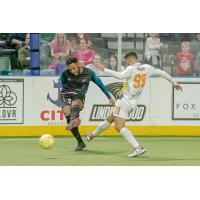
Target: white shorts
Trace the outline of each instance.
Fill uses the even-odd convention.
[[[124,98],[120,99],[118,99],[116,105],[113,110],[113,115],[124,119],[128,119],[129,114],[136,108],[137,108],[137,103],[135,100],[134,104],[132,104],[129,102]]]

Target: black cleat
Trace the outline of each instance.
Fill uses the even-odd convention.
[[[76,151],[82,151],[82,149],[86,147],[85,143],[83,142],[79,143],[78,144],[78,145],[75,150]]]

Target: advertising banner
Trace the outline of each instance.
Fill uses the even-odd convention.
[[[23,124],[24,122],[24,79],[15,79],[9,78],[11,79],[0,79],[0,124]]]
[[[83,116],[83,120],[82,120],[84,125],[97,125],[104,121],[107,116],[111,111],[114,108],[109,106],[109,101],[108,99],[100,89],[92,82],[91,81],[86,97],[85,103],[85,107],[81,116]],[[126,124],[129,125],[148,125],[149,121],[149,107],[150,87],[149,82],[148,82],[138,102],[138,107],[130,114]],[[119,97],[124,83],[124,81],[123,80],[119,80],[112,77],[100,77],[105,86],[106,86],[112,97],[116,102]]]
[[[183,88],[183,92],[178,92],[175,90],[173,94],[173,120],[200,120],[200,92],[199,94],[200,88],[200,82],[198,83],[193,82],[193,83],[182,82],[181,84]]]
[[[61,85],[60,78],[57,76],[53,77],[34,77],[33,82],[33,125],[46,125],[50,126],[61,125],[66,125],[66,120],[62,112],[60,105],[60,101],[59,94],[62,87]],[[80,113],[80,117],[82,121],[81,125],[97,125],[101,123],[106,117],[110,112],[113,107],[109,107],[109,100],[97,85],[90,81],[90,85],[87,93],[83,110]],[[149,106],[150,86],[149,81],[144,90],[138,103],[138,108],[131,113],[128,120],[127,124],[141,125],[148,125],[149,117]],[[124,82],[123,80],[118,80],[114,78],[110,77],[100,77],[105,86],[107,87],[113,99],[117,100],[121,92]]]
[[[66,125],[66,119],[65,119],[61,109],[59,94],[62,87],[61,85],[60,78],[57,76],[53,77],[34,77],[33,82],[33,125],[38,125],[36,126],[43,125]]]
[[[32,124],[32,77],[16,76],[6,76],[8,77],[2,76],[4,77],[0,77],[0,125],[3,126],[25,126],[23,125],[31,126]]]
[[[43,134],[47,132],[53,134],[61,135],[67,133],[64,128],[59,126],[66,126],[66,119],[62,112],[59,95],[62,87],[59,76],[46,77],[38,76],[7,76],[9,77],[2,76],[0,79],[0,116],[1,136],[21,136]],[[128,117],[126,124],[134,134],[143,135],[199,135],[200,105],[200,96],[198,92],[200,89],[200,78],[173,78],[183,87],[183,91],[176,91],[168,81],[161,78],[153,77],[148,80],[140,97],[137,108]],[[82,133],[89,129],[94,130],[92,126],[96,126],[100,124],[112,110],[114,108],[109,106],[109,100],[97,85],[92,82],[90,82],[83,109],[80,113]],[[119,98],[125,80],[119,80],[112,77],[100,77],[103,83],[106,87],[115,101]],[[108,135],[117,133],[112,126],[113,132],[107,132]]]

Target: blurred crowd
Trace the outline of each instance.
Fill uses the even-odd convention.
[[[199,76],[200,68],[200,33],[172,33],[166,34],[150,33],[146,35],[145,42],[144,57],[141,63],[144,64],[149,64],[159,69],[163,69],[162,64],[163,66],[162,50],[166,48],[167,44],[168,56],[171,61],[171,63],[175,69],[175,75],[180,76]],[[93,48],[93,39],[90,34],[82,33],[76,33],[73,39],[69,40],[66,33],[55,33],[54,39],[48,43],[41,43],[40,48],[40,57],[41,63],[40,68],[41,70],[40,75],[60,75],[61,71],[67,68],[66,62],[66,57],[70,55],[75,56],[81,66],[89,68],[94,71],[99,76],[106,76],[106,74],[98,69],[98,66],[103,63],[103,56],[101,52]],[[0,33],[0,61],[8,57],[12,65],[1,64],[5,62],[0,62],[0,67],[1,75],[4,75],[6,70],[11,71],[8,75],[16,74],[27,75],[31,75],[30,66],[30,33]],[[108,58],[106,68],[116,71],[120,68],[120,72],[125,70],[125,66],[121,66],[121,63],[118,64],[117,52],[112,52],[107,55]],[[6,65],[7,68],[3,66]]]

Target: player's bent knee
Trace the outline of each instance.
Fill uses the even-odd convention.
[[[115,128],[119,133],[120,129],[119,131],[119,126],[117,125],[115,125]]]
[[[66,106],[62,108],[62,111],[65,116],[71,115],[70,114],[71,110],[70,106]]]
[[[71,107],[77,106],[77,104],[80,108],[81,111],[83,107],[83,102],[82,101],[78,99],[78,100],[73,101],[71,105]]]
[[[114,121],[114,117],[112,112],[107,116],[106,121],[109,122],[111,125]]]
[[[118,132],[122,131],[120,130],[126,126],[121,126],[116,124],[115,127],[115,128]]]

